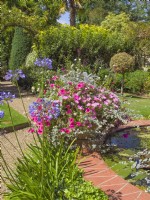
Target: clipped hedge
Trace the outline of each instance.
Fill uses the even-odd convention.
[[[65,63],[66,58],[70,60],[77,58],[81,58],[82,63],[86,65],[89,64],[93,65],[97,59],[101,62],[105,63],[108,67],[111,56],[120,51],[126,50],[127,53],[129,51],[128,46],[128,39],[122,36],[122,33],[112,33],[104,28],[100,26],[90,25],[81,25],[77,28],[65,25],[65,26],[56,27],[52,26],[48,29],[44,31],[40,31],[37,37],[39,42],[36,46],[36,48],[42,57],[49,57],[56,61],[57,65]]]
[[[30,51],[31,47],[31,39],[28,35],[23,29],[24,28],[16,27],[15,30],[14,36],[12,42],[12,46],[10,55],[9,66],[10,69],[15,69],[19,68],[22,64],[24,64],[26,57]]]

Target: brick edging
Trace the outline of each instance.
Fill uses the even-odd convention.
[[[80,168],[84,170],[84,176],[85,180],[90,181],[94,184],[93,185],[99,188],[105,192],[108,196],[110,200],[116,199],[117,200],[149,200],[150,198],[150,194],[144,191],[133,185],[118,175],[106,164],[101,155],[100,155],[95,152],[96,153],[90,154],[90,155],[83,158],[84,160],[78,165],[79,167]],[[135,120],[122,127],[119,127],[118,131],[120,131],[124,129],[131,128],[138,126],[150,126],[150,120]]]

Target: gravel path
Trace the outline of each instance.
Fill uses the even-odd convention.
[[[1,150],[3,155],[5,159],[9,164],[13,169],[17,156],[18,157],[20,157],[20,153],[21,151],[17,142],[16,135],[18,139],[22,149],[23,149],[24,152],[28,144],[32,143],[34,142],[33,137],[34,136],[30,133],[28,133],[28,128],[27,128],[20,130],[16,131],[16,134],[13,132],[12,132],[5,134],[0,135],[1,146]],[[20,98],[19,97],[18,90],[15,86],[10,83],[12,82],[6,82],[6,81],[0,83],[0,91],[10,92],[13,94],[15,94],[16,98],[10,104],[11,108],[12,107],[20,113],[24,115],[25,115],[25,111],[23,108],[22,102]],[[34,101],[36,101],[37,97],[28,92],[22,90],[21,93],[22,98],[27,112],[28,114],[28,108],[30,104]],[[2,194],[3,194],[6,189],[3,183],[2,182],[1,193]],[[4,177],[4,172],[2,169],[1,176]],[[4,199],[3,198],[1,194],[0,199]]]

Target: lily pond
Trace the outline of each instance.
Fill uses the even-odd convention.
[[[128,129],[118,132],[114,134],[107,140],[106,145],[107,148],[104,149],[102,154],[105,161],[108,165],[110,167],[119,175],[134,185],[150,193],[150,126],[145,127]]]

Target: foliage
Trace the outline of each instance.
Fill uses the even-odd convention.
[[[150,95],[150,74],[147,78],[147,79],[144,84],[144,91],[148,92]]]
[[[54,1],[56,0],[51,0],[49,1],[45,0],[39,1],[33,0],[31,1],[15,1],[10,5],[8,5],[8,2],[1,3],[2,9],[3,18],[2,21],[2,30],[5,30],[7,27],[12,26],[19,26],[28,30],[31,34],[35,35],[37,31],[42,29],[45,28],[51,24],[56,24],[56,19],[59,18],[60,12],[61,7],[62,9],[63,4],[62,0]]]
[[[6,65],[7,67],[8,65],[8,61],[9,59],[11,46],[12,38],[14,27],[18,27],[22,28],[27,31],[27,33],[31,36],[32,40],[38,42],[35,37],[38,31],[39,30],[46,29],[50,24],[56,25],[58,21],[56,21],[59,17],[63,3],[62,0],[56,0],[58,1],[52,0],[49,1],[45,0],[39,1],[35,0],[27,1],[10,1],[4,0],[0,3],[2,14],[1,24],[2,40],[2,48],[1,52],[2,56],[2,66]],[[11,32],[9,31],[12,30]]]
[[[12,69],[16,69],[20,67],[25,61],[27,55],[30,51],[31,45],[31,40],[29,36],[28,36],[26,32],[24,32],[22,28],[17,27],[16,29],[15,27],[14,39],[13,37],[12,43],[12,47],[10,57],[9,64],[9,68]]]
[[[100,0],[82,0],[82,10],[77,13],[78,19],[78,21],[81,23],[92,24],[100,25],[100,24],[109,13],[111,12],[115,14],[120,14],[121,12],[125,12],[125,13],[130,15],[130,19],[133,21],[149,21],[150,17],[150,6],[149,1],[131,0],[130,1],[126,0],[127,1],[121,0],[106,0],[108,1]]]
[[[131,73],[128,73],[128,76],[126,76],[126,81],[125,79],[126,85],[125,83],[125,88],[127,88],[127,90],[132,92],[133,93],[141,93],[148,92],[150,88],[149,88],[148,84],[149,86],[150,73],[148,72],[146,72],[141,70],[137,70]]]
[[[107,15],[103,22],[102,21],[101,26],[112,32],[115,31],[123,31],[123,29],[125,29],[128,24],[129,22],[130,24],[130,20],[129,15],[125,14],[127,13],[122,13],[118,14],[110,13],[111,14]]]
[[[122,74],[121,89],[121,93],[123,96],[124,84],[125,73],[133,68],[131,68],[134,64],[134,57],[133,57],[125,52],[120,52],[122,53],[118,53],[113,56],[110,61],[110,66],[113,72],[117,73],[121,73]]]
[[[39,46],[35,46],[39,51],[41,56],[44,57],[50,57],[55,61],[57,65],[61,63],[61,65],[64,65],[66,58],[69,60],[73,61],[75,59],[80,58],[83,64],[86,65],[91,64],[91,65],[98,59],[102,61],[106,59],[107,45],[106,47],[107,39],[107,31],[103,28],[96,26],[80,25],[80,27],[78,28],[71,27],[67,26],[55,27],[51,27],[45,31],[40,31],[38,35],[39,42]],[[109,55],[107,55],[107,60],[108,60]]]
[[[29,68],[30,67],[34,66],[34,63],[37,57],[38,56],[36,51],[33,51],[31,52],[27,55],[25,63],[25,67]]]
[[[4,70],[3,68],[7,68],[9,62],[10,54],[11,47],[11,43],[14,33],[14,28],[8,28],[4,33],[0,35],[1,45],[1,47],[0,51],[1,55],[0,60],[1,58],[1,64],[2,70]]]
[[[78,150],[73,150],[71,144],[68,148],[62,138],[61,142],[55,146],[45,134],[42,138],[38,137],[38,145],[30,144],[29,149],[20,160],[19,157],[16,166],[16,170],[11,170],[7,171],[8,166],[7,164],[3,166],[7,175],[7,177],[10,183],[6,183],[10,191],[5,194],[8,199],[19,199],[17,200],[26,199],[30,199],[34,200],[41,199],[53,199],[51,200],[60,199],[64,199],[68,200],[73,198],[82,199],[104,200],[108,199],[106,195],[98,188],[94,188],[91,183],[86,182],[83,180],[81,171],[77,168],[76,162]]]
[[[131,67],[134,65],[134,58],[130,55],[124,52],[120,52],[122,53],[118,53],[113,56],[110,61],[110,66],[114,72],[121,73],[123,74],[128,71],[132,69]]]
[[[150,78],[149,72],[148,72],[141,70],[137,70],[135,71],[126,73],[124,77],[124,91],[129,93],[140,94],[144,94],[142,93],[148,94],[150,89],[149,86],[150,81],[149,80],[149,76]],[[104,83],[107,82],[105,83],[109,82],[108,87],[117,92],[121,91],[120,90],[122,77],[122,74],[118,73],[117,74],[111,75],[111,74],[107,76],[105,81],[104,79]]]

